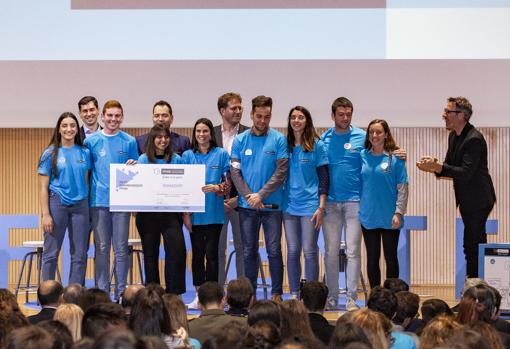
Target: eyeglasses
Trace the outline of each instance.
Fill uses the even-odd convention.
[[[243,107],[241,106],[233,106],[228,108],[230,109],[228,110],[235,112],[239,112],[243,111]]]
[[[445,108],[444,111],[444,113],[448,114],[451,113],[456,113],[454,114],[462,113],[462,111],[455,110],[451,110],[447,108]]]

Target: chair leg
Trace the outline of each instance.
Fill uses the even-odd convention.
[[[23,273],[26,263],[27,257],[33,252],[30,252],[24,255],[21,267],[15,292],[16,299],[17,299],[23,274]]]
[[[268,299],[268,293],[267,289],[268,289],[267,285],[264,271],[261,260],[260,253],[257,253],[257,261],[259,268],[261,276],[262,286],[264,294],[264,298],[267,299]]]
[[[37,254],[34,252],[33,251],[30,255],[30,257],[28,271],[26,278],[26,285],[25,290],[26,302],[27,304],[29,300],[29,296],[30,280],[32,268],[33,258],[34,254]]]
[[[133,248],[134,247],[130,246],[128,248],[129,267],[129,284],[132,285],[133,283]]]
[[[42,264],[42,257],[43,249],[42,247],[36,249],[37,263],[37,287],[39,288],[41,280]],[[39,300],[37,296],[37,303],[39,306]],[[57,267],[58,269],[58,264]]]
[[[141,255],[143,252],[140,250],[133,250],[133,253],[136,253],[137,261],[138,266],[140,274],[141,284],[145,284],[144,280],[143,269]]]
[[[227,284],[228,274],[232,260],[233,257],[236,252],[234,249],[232,252],[230,252],[227,262],[227,264],[225,270],[225,280],[224,285],[226,286]]]

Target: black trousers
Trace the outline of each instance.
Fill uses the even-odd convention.
[[[466,212],[460,209],[461,216],[464,224],[464,235],[463,248],[466,260],[466,277],[471,278],[478,277],[478,245],[487,242],[487,236],[485,226],[489,215],[493,207],[473,211]]]
[[[399,278],[398,245],[400,230],[386,229],[379,228],[375,229],[367,229],[362,226],[362,230],[366,249],[367,259],[367,270],[370,287],[373,288],[381,285],[381,274],[379,265],[381,246],[381,239],[383,247],[384,255],[386,265],[386,278]]]
[[[155,283],[160,285],[159,268],[159,250],[162,235],[165,251],[165,281],[167,293],[181,294],[186,292],[185,276],[186,260],[186,250],[184,237],[182,229],[182,220],[179,213],[142,212],[136,214],[136,225],[141,239],[144,256],[144,267],[146,279],[146,284]]]
[[[192,247],[192,264],[193,286],[201,286],[205,281],[218,281],[218,272],[219,268],[218,257],[218,248],[221,231],[223,224],[211,224],[209,225],[193,225],[190,236]]]

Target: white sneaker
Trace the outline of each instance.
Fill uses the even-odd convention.
[[[198,303],[199,303],[198,299],[198,295],[196,295],[192,302],[188,304],[186,304],[187,308],[190,309],[199,309],[199,307]]]
[[[338,306],[338,299],[336,298],[332,298],[328,297],[326,305],[326,310],[331,310],[335,311],[339,309]]]
[[[298,294],[292,293],[291,292],[289,299],[292,300],[299,300],[299,298]]]
[[[346,311],[351,312],[351,311],[355,311],[361,308],[358,306],[353,298],[348,297],[346,303]]]

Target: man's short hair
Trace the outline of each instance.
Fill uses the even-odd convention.
[[[152,111],[154,114],[155,107],[158,106],[166,106],[169,110],[170,115],[172,116],[173,114],[172,108],[168,101],[162,100],[158,100],[153,106]]]
[[[413,319],[417,315],[419,308],[420,297],[416,294],[411,292],[405,291],[400,291],[395,294],[397,301],[397,308],[396,313],[394,318],[394,322],[398,324],[402,324],[405,320],[409,318]]]
[[[377,286],[372,289],[367,303],[367,307],[371,310],[384,314],[387,318],[391,320],[394,316],[397,309],[397,299],[393,291]]]
[[[37,326],[26,326],[13,330],[7,337],[2,348],[9,349],[61,349],[61,345],[49,332],[42,328]]]
[[[267,107],[272,108],[272,103],[273,105],[272,98],[270,97],[264,96],[263,94],[252,99],[252,112],[258,107]]]
[[[81,98],[78,103],[78,107],[79,111],[81,111],[81,107],[91,102],[93,102],[96,108],[99,109],[99,107],[98,102],[96,98],[92,96],[85,96]]]
[[[254,294],[253,286],[252,285],[248,278],[244,277],[238,278],[240,279],[230,281],[227,287],[227,302],[229,306],[235,308],[240,309],[244,309],[249,307],[252,298]]]
[[[404,280],[397,278],[389,278],[384,281],[383,286],[385,289],[389,289],[391,291],[395,293],[402,291],[409,291],[409,286]]]
[[[208,281],[201,285],[198,291],[198,300],[201,305],[206,306],[209,304],[220,304],[224,296],[224,292],[222,287],[216,282],[212,281]]]
[[[440,299],[428,299],[423,302],[421,306],[420,313],[421,311],[422,319],[426,322],[430,321],[437,316],[442,314],[450,316],[454,314],[446,302]]]
[[[95,349],[115,349],[119,348],[126,349],[137,349],[137,340],[133,332],[126,328],[117,328],[102,334],[96,339],[94,346]]]
[[[106,101],[103,107],[102,113],[104,115],[107,109],[114,108],[119,108],[122,112],[123,114],[123,108],[120,102],[116,100],[109,100],[107,101]]]
[[[68,327],[63,323],[57,320],[45,320],[38,323],[37,322],[37,326],[42,328],[49,332],[52,336],[54,338],[58,341],[63,349],[71,349],[73,342],[73,338],[71,333]]]
[[[64,288],[63,295],[63,297],[64,303],[73,304],[75,304],[81,306],[83,301],[84,293],[85,295],[86,290],[84,287],[79,284],[73,283],[75,284],[70,284]]]
[[[63,286],[57,281],[53,280],[49,280],[43,282],[39,287],[37,292],[37,296],[39,301],[42,306],[53,304],[57,304],[61,295],[63,294]]]
[[[352,102],[347,98],[345,97],[339,97],[333,101],[333,102],[331,107],[333,115],[335,113],[337,108],[340,107],[347,108],[351,108],[352,111],[354,111]]]
[[[464,97],[458,96],[460,97],[449,97],[447,102],[451,102],[455,103],[456,107],[457,110],[463,112],[464,116],[466,122],[468,122],[473,113],[472,106],[468,99]]]
[[[328,287],[324,283],[317,281],[307,281],[303,286],[301,292],[301,297],[305,306],[308,311],[314,312],[319,311],[323,311],[325,307],[327,299],[328,293]]]
[[[237,100],[242,103],[242,99],[240,95],[236,93],[232,92],[229,92],[222,95],[218,98],[217,105],[218,111],[219,111],[224,108],[227,108],[230,101]]]
[[[104,331],[116,326],[126,326],[126,322],[124,310],[119,304],[109,303],[100,303],[92,306],[86,311],[82,320],[82,336],[96,338]]]

